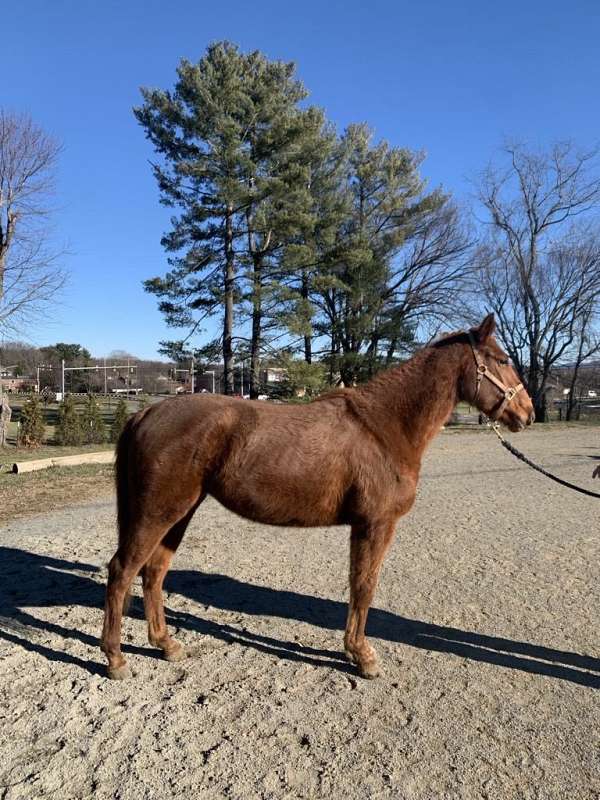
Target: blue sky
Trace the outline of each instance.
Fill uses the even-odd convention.
[[[139,102],[139,86],[172,87],[179,58],[198,60],[209,42],[228,38],[246,50],[258,48],[273,58],[295,61],[313,102],[323,107],[340,129],[354,121],[367,121],[381,139],[428,152],[422,173],[435,185],[441,184],[462,201],[470,192],[467,180],[491,159],[505,136],[540,145],[568,137],[587,147],[600,141],[600,6],[594,0],[512,2],[404,0],[273,2],[231,0],[227,3],[153,0],[22,0],[2,6],[1,105],[9,110],[25,112],[64,143],[58,176],[56,237],[69,248],[70,283],[54,319],[25,332],[25,338],[36,345],[57,341],[79,342],[99,356],[121,348],[141,357],[154,357],[158,340],[178,336],[164,326],[153,297],[142,292],[142,280],[164,272],[167,264],[159,240],[168,223],[147,163],[153,154],[130,110]]]

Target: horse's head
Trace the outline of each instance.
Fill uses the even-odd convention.
[[[469,331],[469,350],[461,380],[461,398],[476,406],[485,415],[504,424],[512,431],[518,432],[534,421],[535,416],[532,402],[508,356],[499,346],[494,337],[495,319],[493,314],[489,314],[479,326]]]

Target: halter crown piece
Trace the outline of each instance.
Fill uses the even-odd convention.
[[[503,398],[499,404],[491,413],[487,414],[494,421],[498,420],[508,405],[525,386],[521,383],[514,387],[508,387],[491,372],[481,358],[480,353],[478,352],[474,338],[470,330],[468,333],[469,340],[475,361],[477,370],[476,375],[476,389],[473,401],[475,405],[480,390],[482,381],[484,377],[491,381],[503,394]]]

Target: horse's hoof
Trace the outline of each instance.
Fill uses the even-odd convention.
[[[358,663],[356,656],[348,649],[345,649],[344,652],[347,659],[352,663]]]
[[[108,667],[107,670],[108,678],[112,680],[123,680],[131,677],[132,673],[128,665],[125,664],[119,667]]]
[[[373,679],[380,676],[381,670],[377,660],[373,659],[373,660],[366,661],[358,664],[359,674],[364,678],[369,679]]]
[[[175,647],[168,650],[164,650],[163,653],[165,660],[172,662],[178,662],[183,660],[187,658],[187,654],[185,649],[182,645],[178,644]]]

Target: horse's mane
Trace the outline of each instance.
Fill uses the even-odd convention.
[[[404,362],[382,370],[361,386],[364,387],[372,383],[382,383],[388,380],[392,377],[391,373],[397,376],[399,372],[406,372],[407,366],[410,372],[411,362],[420,355],[424,355],[430,348],[439,349],[456,344],[464,344],[469,342],[467,331],[457,331],[452,333],[443,334],[432,342],[426,344],[418,349]],[[342,388],[336,388],[326,392],[313,399],[311,402],[317,402],[325,400],[343,399],[347,399],[352,395],[354,390],[361,387],[346,387]]]
[[[461,344],[468,343],[469,340],[467,332],[463,331],[451,332],[453,333],[443,334],[425,347],[437,348],[436,349],[455,344]]]

